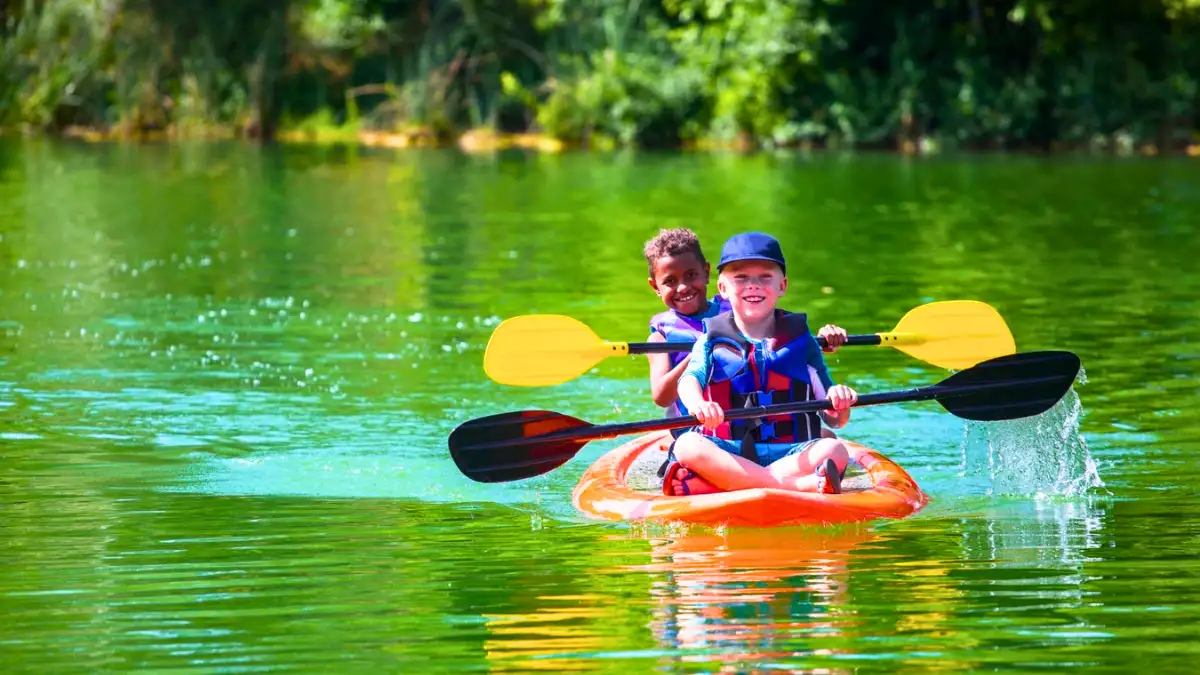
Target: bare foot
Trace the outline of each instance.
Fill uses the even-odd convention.
[[[664,478],[664,494],[671,496],[686,496],[715,493],[723,491],[690,469],[676,462],[669,467]]]

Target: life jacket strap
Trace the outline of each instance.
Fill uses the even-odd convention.
[[[759,434],[757,433],[762,424],[761,418],[756,418],[746,422],[746,430],[741,439],[740,446],[741,456],[757,464],[761,464],[756,448],[756,442]],[[757,391],[746,396],[743,408],[757,407],[758,403],[758,398]]]

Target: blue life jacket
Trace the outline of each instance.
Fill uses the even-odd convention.
[[[813,345],[805,314],[776,310],[776,334],[762,344],[751,343],[737,328],[732,313],[726,313],[705,321],[712,366],[705,390],[706,399],[716,402],[725,410],[789,402],[817,400],[815,371],[809,368],[808,351]],[[817,412],[723,422],[712,434],[717,438],[742,441],[742,456],[757,462],[754,443],[799,443],[821,437],[821,422]]]

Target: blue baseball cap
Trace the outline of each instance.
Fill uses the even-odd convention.
[[[784,274],[786,274],[786,266],[784,257],[778,241],[769,235],[758,232],[748,232],[735,235],[726,241],[722,249],[721,257],[717,267],[719,272],[725,265],[733,262],[747,260],[761,260],[775,263],[779,265]]]

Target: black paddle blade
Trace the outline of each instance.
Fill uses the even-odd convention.
[[[449,448],[451,456],[461,472],[474,481],[487,483],[513,481],[541,475],[569,461],[590,439],[522,444],[520,439],[583,427],[592,426],[587,422],[551,411],[527,410],[500,414],[474,419],[460,425],[449,435]]]
[[[1007,355],[984,361],[966,370],[954,374],[937,385],[938,390],[946,389],[945,393],[939,393],[937,399],[946,410],[960,417],[981,421],[1009,420],[1038,415],[1048,410],[1063,398],[1074,382],[1080,369],[1080,360],[1075,354],[1065,351],[1035,351]]]

